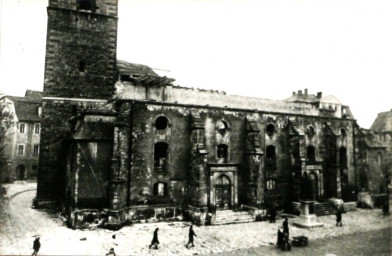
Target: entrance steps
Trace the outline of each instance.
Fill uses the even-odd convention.
[[[321,202],[323,203],[316,202],[314,205],[314,214],[318,216],[334,215],[337,213],[337,209],[333,203],[331,202]]]
[[[213,225],[220,225],[229,224],[242,223],[253,222],[254,218],[249,212],[245,211],[237,211],[237,212],[230,210],[217,210],[211,221],[212,226]]]

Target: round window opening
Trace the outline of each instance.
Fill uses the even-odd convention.
[[[162,116],[161,116],[157,118],[155,122],[155,126],[157,130],[163,130],[167,129],[168,125],[168,119],[166,117]]]
[[[312,126],[308,126],[307,130],[307,134],[309,138],[312,138],[315,134],[315,130]]]
[[[273,124],[269,124],[268,126],[267,124],[266,131],[269,136],[273,135],[275,131],[275,126]]]
[[[226,133],[229,127],[227,123],[228,122],[226,122],[222,120],[220,121],[218,121],[217,126],[217,128],[220,134],[223,135]]]

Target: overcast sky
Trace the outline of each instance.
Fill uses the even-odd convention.
[[[304,0],[172,0],[119,0],[118,59],[144,64],[156,69],[169,70],[160,74],[175,78],[177,85],[227,91],[232,94],[274,99],[286,99],[295,91],[306,88],[313,94],[322,91],[324,95],[334,95],[345,105],[349,105],[360,126],[368,129],[379,112],[387,111],[392,108],[392,0]],[[26,89],[43,90],[43,83],[47,17],[46,12],[47,0],[1,0],[0,77],[0,90],[9,95],[23,95]]]

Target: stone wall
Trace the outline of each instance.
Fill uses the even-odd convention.
[[[45,67],[44,96],[51,97],[66,97],[98,99],[107,99],[112,96],[115,80],[116,64],[117,18],[113,17],[48,7],[48,23]]]

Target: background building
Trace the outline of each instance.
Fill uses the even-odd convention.
[[[38,161],[40,149],[41,116],[42,114],[42,92],[27,90],[25,96],[26,97],[7,96],[3,96],[0,100],[4,105],[3,111],[10,113],[10,117],[12,120],[10,128],[6,131],[4,145],[1,156],[4,160],[4,165],[1,169],[1,182],[11,182],[17,180],[36,179],[38,171]]]
[[[387,193],[389,184],[391,184],[392,164],[392,110],[379,113],[370,129],[361,129],[363,140],[363,148],[362,146],[363,154],[363,172],[361,172],[364,180],[363,185],[365,189],[370,191],[373,194]]]

